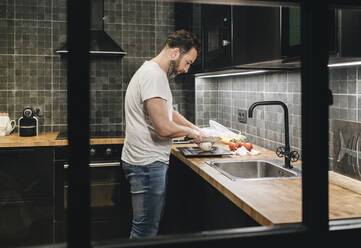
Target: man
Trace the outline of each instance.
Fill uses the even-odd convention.
[[[174,137],[187,136],[197,143],[201,142],[204,135],[201,130],[173,109],[172,102],[172,95],[170,90],[168,78],[173,78],[179,74],[188,72],[190,65],[196,60],[200,47],[200,42],[190,33],[184,30],[180,30],[175,32],[168,37],[162,50],[157,56],[142,65],[133,76],[128,86],[125,99],[126,135],[122,155],[122,166],[126,177],[129,183],[132,197],[133,216],[130,240],[139,237],[153,236],[157,234],[165,199],[166,178],[172,141]]]

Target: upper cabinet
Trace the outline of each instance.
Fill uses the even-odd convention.
[[[219,5],[199,4],[177,3],[175,12],[176,26],[177,29],[183,28],[194,32],[202,42],[202,52],[189,73],[195,73],[229,69],[235,66],[280,58],[281,54],[280,49],[280,7],[261,7],[241,6]],[[189,15],[184,13],[190,13]]]
[[[280,7],[259,7],[237,6],[233,8],[233,13],[232,17],[233,23],[233,47],[232,45],[233,50],[232,65],[235,66],[246,64],[256,63],[258,62],[279,59],[281,54],[280,45]]]
[[[193,32],[202,40],[202,51],[195,63],[191,68],[190,73],[209,72],[230,69],[296,69],[300,67],[301,45],[301,12],[299,7],[274,7],[217,5],[201,4],[178,3],[176,11],[176,29],[183,28]],[[361,55],[361,31],[361,11],[348,9],[329,9],[329,43],[330,63],[350,60],[357,60]]]
[[[207,71],[228,67],[232,65],[232,50],[233,46],[232,35],[233,32],[232,27],[232,6],[214,5],[204,5],[202,8],[202,19],[203,23],[202,27],[203,35],[203,56],[204,70]]]
[[[280,8],[276,7],[231,6],[213,5],[204,5],[202,8],[203,34],[204,72],[231,68],[235,66],[263,61],[276,59],[280,57]]]
[[[203,46],[202,29],[202,22],[201,18],[202,12],[202,4],[182,3],[177,2],[175,5],[175,26],[176,30],[183,29],[187,30],[195,34],[202,44]],[[188,73],[192,74],[199,73],[203,71],[203,51],[198,56],[196,60],[190,68]]]
[[[361,42],[361,10],[339,9],[333,9],[335,8],[329,10],[328,21],[329,34],[328,35],[328,47],[330,59],[330,62],[338,62],[347,61],[347,59],[361,57],[361,48],[359,45]],[[281,44],[282,58],[284,58],[284,62],[300,58],[301,54],[301,12],[300,8],[292,7],[294,8],[282,8],[281,16],[282,24],[282,32],[281,30],[282,37]]]
[[[361,31],[360,33],[361,27],[361,10],[343,9],[339,10],[336,10],[337,18],[335,22],[335,28],[333,28],[337,46],[336,47],[336,52],[337,56],[342,57],[361,57]]]

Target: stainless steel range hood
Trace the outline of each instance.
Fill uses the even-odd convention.
[[[98,55],[119,56],[121,57],[127,54],[104,30],[104,4],[103,0],[91,0],[91,16],[90,45],[90,49],[89,53],[94,55]],[[68,52],[66,43],[62,48],[55,51],[59,54],[67,54]]]

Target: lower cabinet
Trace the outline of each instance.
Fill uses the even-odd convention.
[[[237,206],[225,197],[211,185],[186,165],[175,157],[171,156],[170,164],[168,172],[168,176],[167,195],[164,215],[160,224],[160,234],[178,234],[223,229],[256,226],[260,225],[251,218]]]
[[[0,149],[1,164],[0,169],[0,246],[11,247],[37,245],[63,242],[67,241],[67,192],[68,188],[67,179],[67,171],[64,167],[66,159],[66,148],[43,147],[28,148]],[[237,227],[254,226],[259,225],[188,167],[175,157],[171,155],[168,177],[167,194],[164,215],[161,221],[159,234],[179,234]],[[132,214],[129,187],[125,180],[121,167],[111,167],[91,168],[91,216],[89,221],[91,229],[92,241],[128,238],[131,226],[131,220]]]
[[[1,157],[0,169],[0,247],[15,247],[25,245],[29,246],[33,245],[48,244],[52,242],[53,234],[53,193],[52,182],[53,174],[53,152],[52,148],[4,148],[0,149],[0,159]]]

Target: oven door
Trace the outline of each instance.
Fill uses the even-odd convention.
[[[131,205],[128,185],[125,180],[124,174],[119,161],[98,161],[89,163],[90,169],[90,197],[91,216],[90,220],[92,236],[92,240],[102,240],[116,238],[125,238],[129,236],[131,216]],[[68,164],[57,160],[55,172],[56,173],[55,194],[55,242],[62,242],[66,240],[67,204],[67,198],[69,189],[67,172]]]

